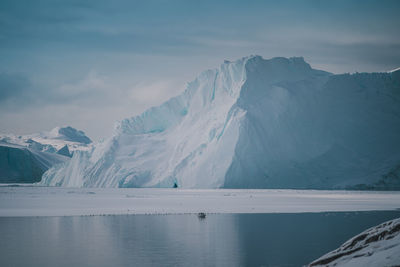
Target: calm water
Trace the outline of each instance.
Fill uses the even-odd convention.
[[[400,211],[387,211],[383,212],[360,212],[281,214],[210,214],[203,220],[194,215],[148,215],[73,217],[50,217],[0,218],[0,266],[300,266],[307,263],[340,245],[349,238],[365,229],[390,219],[400,217]]]

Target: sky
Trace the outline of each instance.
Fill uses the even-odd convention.
[[[238,1],[234,0],[212,1],[163,1],[112,1],[2,0],[0,4],[0,133],[26,134],[49,130],[55,127],[68,125],[84,131],[95,141],[111,135],[115,121],[139,114],[151,106],[158,105],[183,91],[186,85],[204,70],[217,67],[225,60],[235,60],[248,55],[260,55],[264,58],[302,56],[312,67],[336,73],[357,72],[380,72],[400,67],[400,1],[347,0],[343,1],[312,0],[306,1]]]

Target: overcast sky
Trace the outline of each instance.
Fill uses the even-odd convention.
[[[0,132],[23,134],[49,130],[54,127],[68,125],[83,130],[94,140],[111,135],[114,121],[139,114],[150,106],[157,105],[183,91],[186,83],[194,79],[201,71],[219,66],[225,59],[233,60],[252,54],[257,54],[267,58],[278,56],[302,56],[314,67],[337,73],[386,71],[400,66],[400,1],[326,1],[322,0],[308,1],[183,1],[147,1],[42,1],[0,0]]]

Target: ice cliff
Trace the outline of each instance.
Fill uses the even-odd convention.
[[[123,120],[116,124],[113,136],[86,152],[76,152],[70,161],[53,167],[44,174],[41,184],[46,185],[85,187],[173,187],[175,183],[182,188],[309,188],[322,189],[343,188],[400,189],[400,72],[382,73],[362,73],[337,75],[314,69],[301,58],[274,58],[266,60],[259,56],[249,56],[233,62],[226,61],[217,69],[205,71],[189,84],[182,94],[169,100],[160,106],[151,108],[138,116]]]

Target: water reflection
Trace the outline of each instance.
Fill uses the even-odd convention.
[[[0,218],[0,266],[183,266],[300,266],[335,248],[352,236],[367,228],[393,218],[400,217],[400,211],[380,212],[285,214],[207,214],[206,218],[200,218],[196,215],[142,215],[118,216],[19,218]]]

